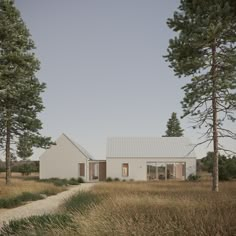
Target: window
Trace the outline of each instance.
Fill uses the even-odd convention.
[[[79,175],[80,177],[84,177],[85,175],[85,164],[83,163],[79,163]]]
[[[123,163],[122,166],[122,176],[124,177],[128,177],[129,176],[129,172],[128,163]]]

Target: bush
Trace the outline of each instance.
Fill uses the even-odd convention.
[[[114,177],[114,181],[120,181],[120,179],[116,177],[115,179]]]
[[[80,177],[78,179],[79,184],[80,183],[84,183],[84,179]]]
[[[107,183],[108,182],[112,182],[113,181],[111,177],[107,177],[109,178],[106,178]]]
[[[66,186],[70,183],[67,182],[70,182],[66,179],[52,178],[48,179],[40,179],[39,182],[43,182],[52,183],[56,186]]]
[[[200,176],[198,175],[190,174],[187,179],[189,181],[198,181],[200,178]]]
[[[68,184],[73,185],[79,185],[78,179],[72,178],[68,181]]]
[[[19,161],[21,162],[13,162],[12,164],[11,171],[14,172],[18,172],[22,173],[23,176],[27,176],[31,174],[33,172],[39,172],[39,165],[37,161],[26,161],[28,162],[22,161],[23,162]]]

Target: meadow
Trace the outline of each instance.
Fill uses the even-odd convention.
[[[211,192],[211,183],[208,179],[203,181],[193,182],[162,181],[156,182],[120,182],[100,183],[95,185],[91,191],[87,192],[81,192],[67,200],[64,205],[60,208],[57,214],[38,217],[33,217],[19,221],[12,221],[9,225],[5,225],[1,232],[1,235],[76,235],[93,236],[120,235],[124,236],[135,235],[179,235],[183,236],[188,235],[204,236],[215,235],[236,235],[236,181],[220,182],[220,188],[221,192],[217,193]]]
[[[10,208],[15,207],[24,203],[28,201],[38,200],[44,198],[44,196],[54,195],[65,190],[67,188],[63,187],[54,185],[56,184],[45,182],[41,182],[37,181],[38,179],[38,175],[34,174],[31,176],[26,177],[22,177],[19,173],[12,173],[12,176],[10,185],[6,185],[5,182],[4,173],[0,173],[0,208]]]

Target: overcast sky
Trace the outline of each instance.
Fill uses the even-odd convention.
[[[51,137],[55,140],[63,132],[76,142],[83,146],[97,159],[105,158],[106,152],[106,138],[113,136],[154,136],[161,137],[165,132],[167,122],[173,112],[177,112],[178,116],[183,115],[180,103],[184,95],[181,88],[189,79],[177,79],[162,56],[166,54],[169,39],[175,35],[166,25],[167,18],[172,16],[179,4],[179,0],[57,0],[42,0],[38,1],[26,0],[15,0],[16,6],[20,11],[23,19],[29,29],[37,48],[35,53],[41,62],[41,69],[37,75],[39,79],[47,84],[47,90],[43,95],[45,110],[40,116],[44,125],[43,134]],[[185,136],[190,137],[193,143],[198,143],[199,131],[191,129],[188,119],[183,119],[180,123],[185,130]],[[203,146],[196,149],[197,157],[203,157],[207,149]],[[235,149],[235,142],[227,140],[228,148]],[[38,158],[40,151],[36,151],[34,158]],[[235,124],[230,124],[229,129],[235,129]]]

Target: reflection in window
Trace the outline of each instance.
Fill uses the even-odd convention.
[[[128,177],[129,176],[128,163],[123,163],[122,166],[122,176],[124,177]]]

